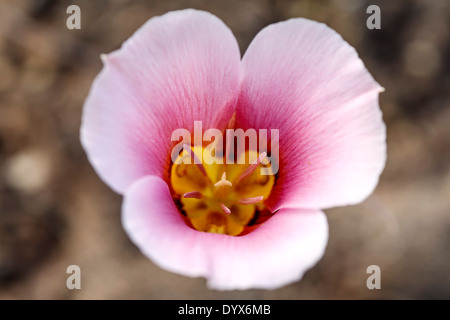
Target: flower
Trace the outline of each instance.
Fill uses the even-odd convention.
[[[122,212],[123,225],[130,238],[146,256],[164,269],[189,276],[207,278],[209,287],[217,289],[276,288],[297,280],[322,257],[328,238],[327,219],[321,209],[358,203],[372,192],[384,167],[386,154],[385,129],[377,98],[382,89],[367,71],[355,50],[335,32],[323,24],[300,18],[272,24],[260,31],[241,60],[238,45],[231,31],[215,16],[206,12],[189,9],[171,12],[151,19],[116,51],[102,57],[104,68],[95,80],[84,106],[81,131],[81,141],[91,163],[104,182],[124,197]],[[208,165],[204,163],[187,165],[171,161],[171,135],[174,130],[184,128],[192,132],[195,121],[202,121],[203,128],[279,129],[279,172],[263,181],[258,170],[247,170],[248,165]],[[179,157],[201,155],[205,148],[186,148]],[[256,154],[259,160],[253,167],[263,167],[264,151]]]

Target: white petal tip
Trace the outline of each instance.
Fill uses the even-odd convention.
[[[107,58],[107,54],[100,54],[100,58],[104,65],[105,64],[106,64],[108,56]]]

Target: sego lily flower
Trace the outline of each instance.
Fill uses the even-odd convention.
[[[382,89],[367,71],[355,50],[335,32],[323,24],[299,18],[270,25],[258,33],[241,60],[237,42],[230,30],[215,15],[195,10],[181,10],[151,19],[116,51],[102,57],[105,66],[94,82],[84,107],[81,131],[81,141],[90,161],[98,174],[113,190],[124,195],[122,211],[123,225],[128,235],[146,256],[164,269],[192,277],[202,276],[207,278],[209,286],[216,289],[276,288],[297,280],[323,256],[328,237],[327,219],[321,209],[358,203],[373,191],[384,166],[386,154],[385,129],[377,97]],[[172,132],[180,127],[193,132],[194,121],[201,121],[204,129],[216,128],[224,132],[228,128],[279,130],[279,156],[275,158],[280,168],[276,174],[263,176],[260,169],[266,166],[270,148],[259,152],[247,149],[245,155],[252,153],[258,160],[250,164],[208,164],[204,159],[198,164],[171,161]],[[179,157],[201,158],[204,145],[184,148]]]

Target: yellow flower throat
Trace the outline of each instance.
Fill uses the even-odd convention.
[[[245,163],[242,158],[236,163],[227,163],[224,159],[223,164],[212,163],[206,159],[208,152],[203,152],[205,147],[186,147],[180,154],[171,169],[170,180],[175,199],[180,200],[183,212],[194,228],[199,231],[218,233],[235,236],[241,234],[257,213],[266,209],[264,202],[270,195],[274,182],[274,176],[271,172],[271,168],[264,153],[259,154],[255,151],[248,151],[240,156],[245,158]],[[194,164],[194,158],[202,159],[201,164]],[[191,159],[190,164],[186,161],[186,157]],[[257,160],[249,164],[249,159]],[[267,174],[262,174],[262,167]]]

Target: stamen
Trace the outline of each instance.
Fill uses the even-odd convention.
[[[253,204],[260,202],[265,197],[261,196],[257,196],[259,197],[245,198],[243,198],[239,200],[239,203],[242,204],[246,205]]]
[[[233,148],[225,149],[231,144],[216,144],[216,157],[227,157],[236,160],[246,159],[245,164],[233,162],[214,163],[210,164],[203,161],[201,154],[207,147],[195,146],[182,142],[183,151],[179,152],[170,170],[170,178],[174,199],[181,213],[186,220],[186,224],[198,231],[226,234],[232,236],[246,234],[256,228],[253,224],[257,221],[257,225],[271,216],[270,209],[266,207],[265,200],[269,199],[275,179],[274,175],[265,175],[264,172],[259,172],[260,168],[270,169],[268,164],[270,157],[263,150],[259,151],[248,150],[238,156]],[[196,164],[197,166],[188,166],[188,164]]]
[[[221,207],[224,213],[228,215],[231,214],[231,210],[222,203],[221,202]]]
[[[198,191],[191,191],[193,192],[188,192],[183,195],[183,198],[190,198],[201,199],[203,196],[203,194]]]
[[[241,175],[238,179],[238,181],[240,181],[249,176],[254,172],[261,162],[267,155],[266,152],[264,152],[259,155],[259,156]]]
[[[228,186],[232,186],[232,183],[226,179],[226,173],[225,171],[222,175],[221,180],[219,181],[214,185],[215,187],[227,185]]]
[[[206,171],[202,163],[193,150],[186,144],[183,145],[183,150],[186,150],[193,159],[194,160],[194,164],[196,164],[203,175],[207,176],[207,175]]]

